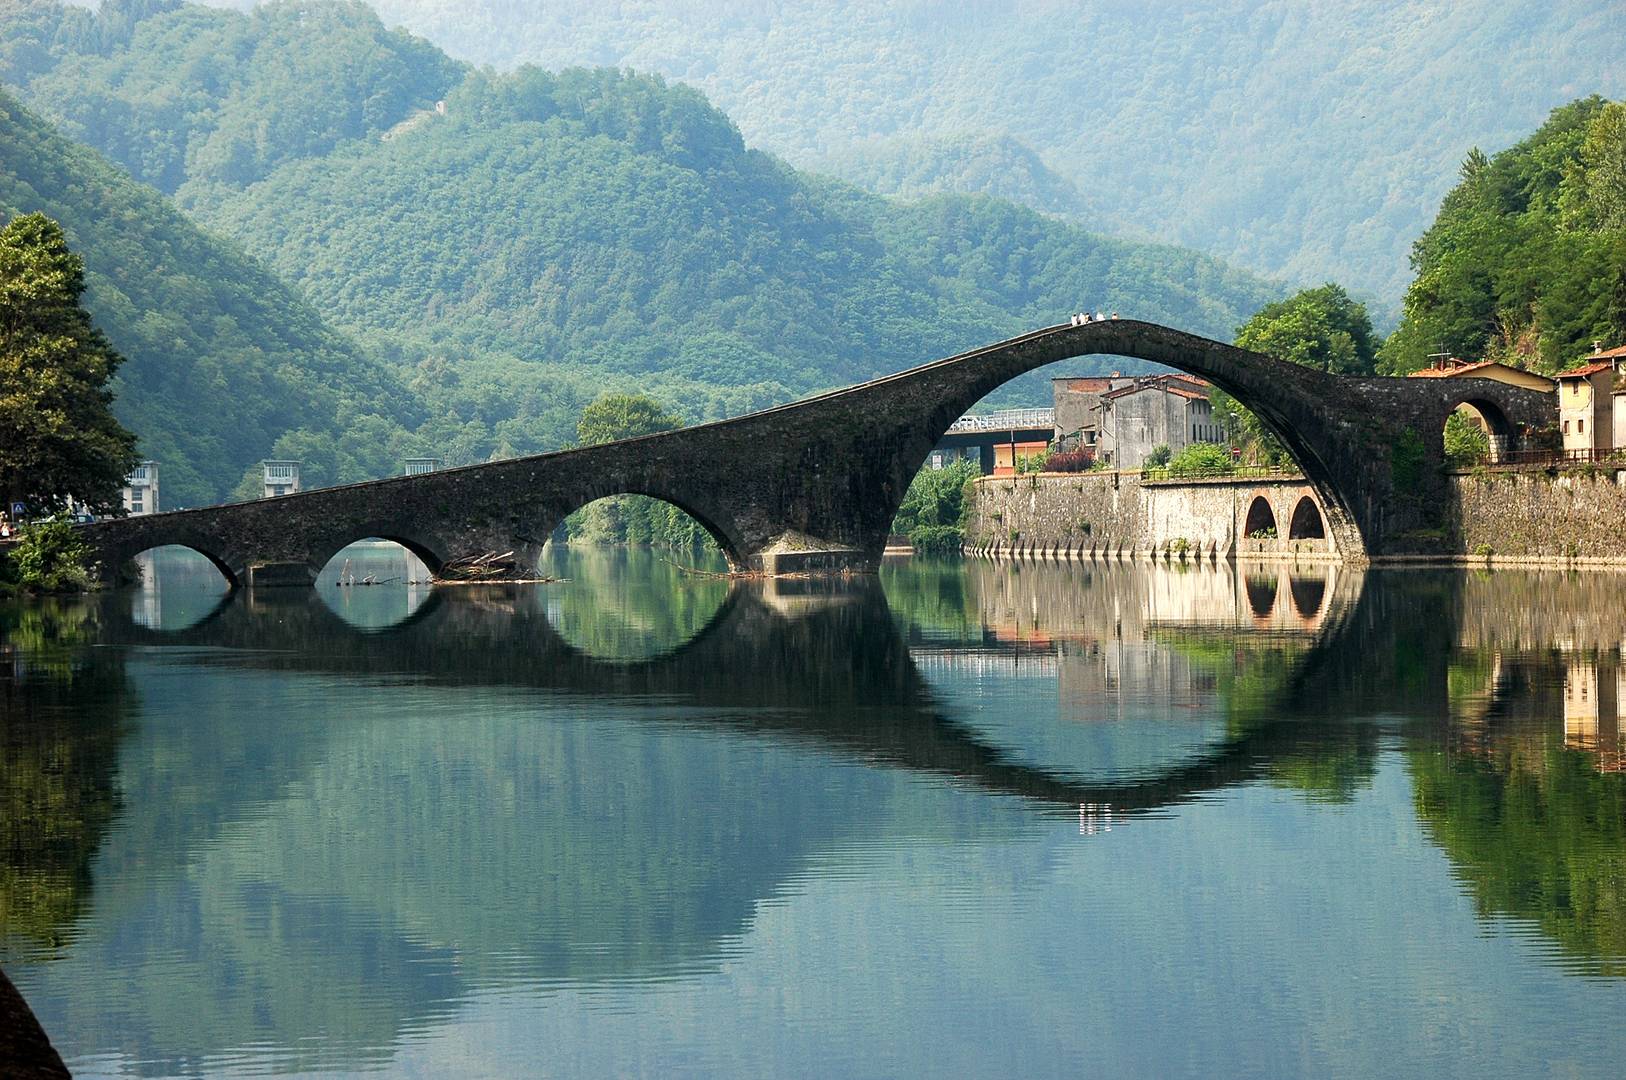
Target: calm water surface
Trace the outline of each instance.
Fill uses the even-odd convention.
[[[0,607],[0,957],[77,1075],[732,1076],[1620,1076],[1626,996],[1626,801],[1619,714],[1626,705],[1626,579],[1609,575],[1368,573],[1315,570],[900,563],[870,581],[745,584],[688,576],[649,552],[561,551],[549,556],[560,585],[428,590],[392,549],[356,548],[352,568],[393,582],[346,590],[331,569],[316,588],[226,595],[212,571],[162,556],[142,588],[88,601]]]

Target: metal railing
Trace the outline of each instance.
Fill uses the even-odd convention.
[[[949,428],[949,432],[966,432],[1013,429],[1033,429],[1054,427],[1054,408],[1026,408],[1004,410],[980,414],[969,414],[961,417]]]
[[[1600,449],[1589,449],[1559,450],[1545,449],[1510,451],[1496,454],[1493,460],[1482,464],[1492,466],[1554,466],[1604,464],[1626,467],[1626,448]]]
[[[1237,465],[1228,467],[1180,467],[1174,466],[1146,467],[1141,470],[1142,481],[1170,481],[1196,479],[1267,479],[1299,478],[1303,476],[1299,469],[1277,466],[1249,465]]]

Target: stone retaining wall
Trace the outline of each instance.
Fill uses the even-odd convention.
[[[1301,499],[1309,498],[1320,516],[1319,502],[1303,479],[1226,478],[1145,482],[1139,472],[1102,472],[1073,474],[1034,474],[1011,477],[985,477],[976,482],[976,498],[967,530],[967,549],[987,553],[1076,555],[1084,557],[1298,559],[1337,558],[1327,537],[1291,539],[1290,523]],[[1276,536],[1249,538],[1248,515],[1256,500],[1263,500]]]
[[[1488,557],[1492,562],[1587,563],[1626,563],[1626,470],[1578,470],[1557,474],[1542,470],[1491,470],[1451,477],[1456,498],[1455,519],[1460,536],[1460,550],[1469,561]]]
[[[1136,471],[985,477],[976,483],[976,498],[967,527],[967,551],[984,554],[1122,559],[1166,558],[1315,561],[1339,558],[1328,539],[1293,539],[1288,533],[1299,499],[1316,497],[1302,480],[1221,479],[1147,482]],[[1556,474],[1545,469],[1491,470],[1449,477],[1452,502],[1446,515],[1454,553],[1426,561],[1462,563],[1626,566],[1626,470],[1575,470]],[[1276,525],[1276,538],[1250,538],[1247,515],[1255,499],[1265,499]]]

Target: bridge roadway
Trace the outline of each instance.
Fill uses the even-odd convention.
[[[711,532],[732,566],[743,569],[871,570],[878,564],[896,508],[933,445],[976,402],[1013,377],[1060,360],[1097,353],[1135,357],[1204,377],[1251,408],[1284,442],[1321,498],[1337,549],[1347,559],[1437,553],[1455,542],[1443,469],[1443,422],[1457,404],[1472,403],[1513,446],[1522,432],[1552,423],[1552,396],[1481,379],[1426,380],[1335,376],[1158,325],[1131,319],[1055,326],[859,385],[748,415],[647,437],[412,476],[323,489],[247,503],[100,522],[82,527],[108,579],[132,556],[159,545],[181,544],[205,554],[234,583],[310,583],[334,553],[354,541],[373,536],[401,543],[435,569],[448,559],[476,552],[511,549],[530,560],[567,514],[601,497],[638,493],[675,503]]]

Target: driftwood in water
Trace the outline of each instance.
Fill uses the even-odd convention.
[[[517,568],[514,551],[500,552],[493,551],[447,560],[435,576],[435,580],[456,581],[495,580],[516,577]]]

